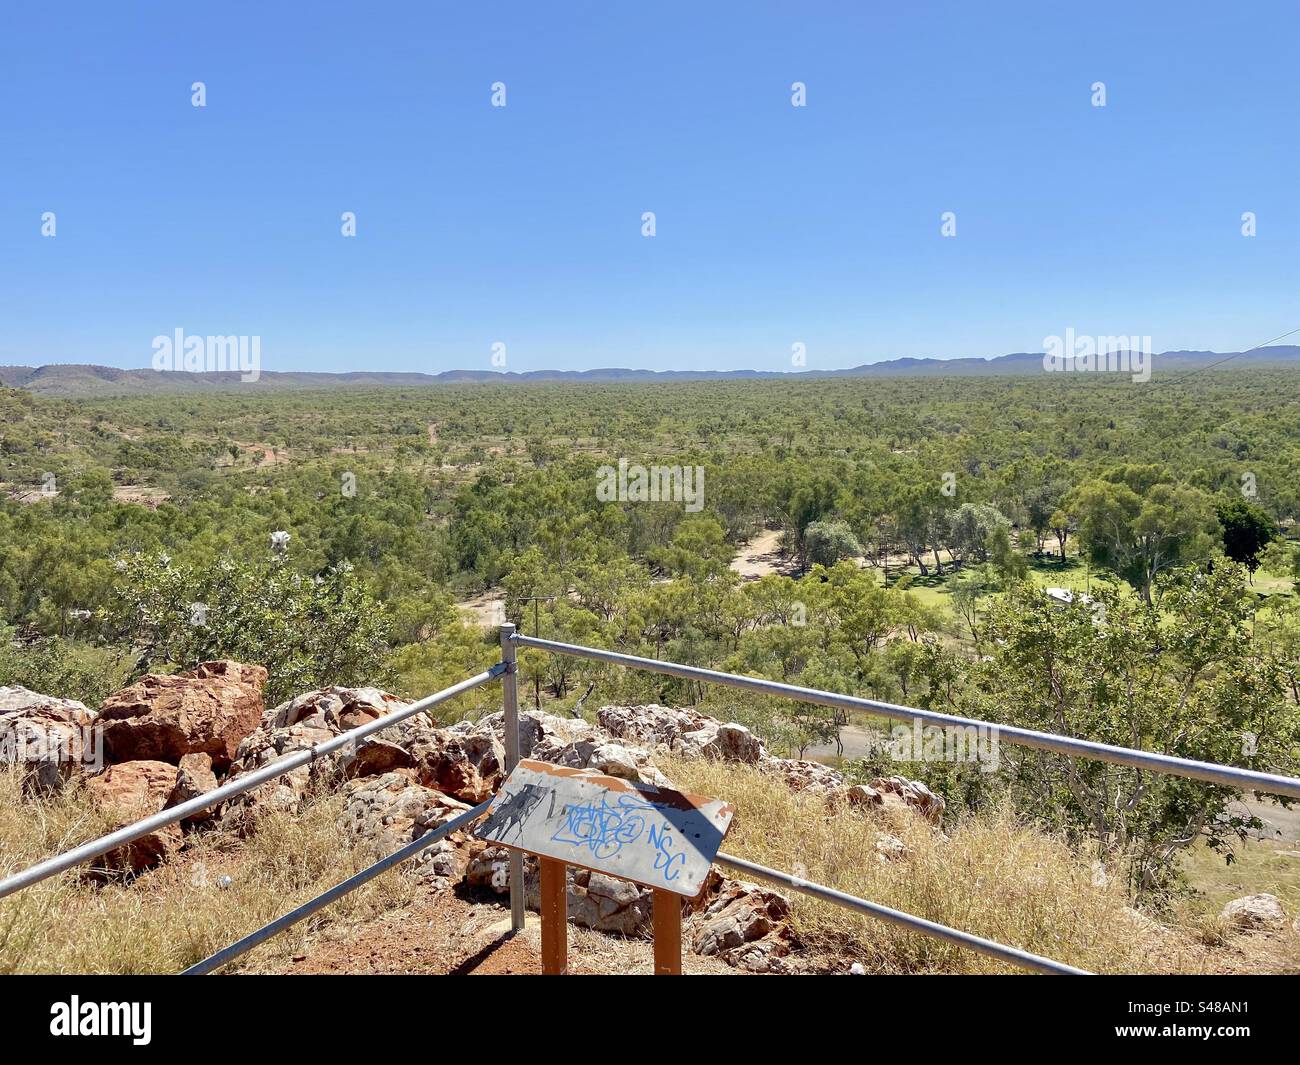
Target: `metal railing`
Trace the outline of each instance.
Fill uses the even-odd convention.
[[[1016,744],[1072,756],[1088,758],[1270,794],[1300,798],[1300,779],[1142,751],[777,682],[516,634],[514,625],[506,624],[500,630],[502,660],[486,671],[325,742],[285,756],[198,797],[151,816],[0,880],[0,899],[99,856],[357,742],[470,690],[501,679],[506,771],[510,772],[521,756],[518,722],[517,648],[526,647],[814,704],[869,712],[896,719],[916,720],[941,728],[983,727]],[[1030,971],[1054,974],[1085,974],[1084,970],[878,904],[729,854],[719,853],[715,859],[720,865],[842,907],[937,938]],[[490,804],[490,799],[426,833],[307,902],[184,971],[188,975],[205,975],[483,816]],[[523,855],[510,850],[509,882],[512,931],[523,929],[525,905]]]
[[[996,730],[998,738],[1023,746],[1109,762],[1271,794],[1300,798],[1300,779],[1144,751],[898,705],[870,699],[640,657],[599,649],[518,635],[513,640],[523,646],[610,663],[797,701],[843,709],[866,711],[896,720],[914,720],[941,728],[980,728]]]

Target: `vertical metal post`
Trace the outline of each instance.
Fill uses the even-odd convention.
[[[533,597],[534,611],[534,637],[540,637],[539,614],[540,597]],[[541,709],[540,702],[540,685],[541,671],[539,670],[535,675],[535,709],[540,713]]]
[[[517,675],[517,648],[514,641],[515,625],[506,622],[500,629],[501,652],[506,671],[502,677],[503,710],[505,739],[506,773],[512,771],[520,759]],[[519,932],[525,927],[525,896],[523,854],[512,848],[509,854],[509,888],[512,932]]]

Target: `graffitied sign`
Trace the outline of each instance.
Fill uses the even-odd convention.
[[[735,812],[730,803],[598,774],[525,759],[508,776],[475,832],[480,838],[688,897],[698,895]]]

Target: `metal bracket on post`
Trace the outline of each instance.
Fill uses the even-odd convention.
[[[514,770],[521,757],[519,730],[517,674],[517,649],[514,639],[516,626],[505,622],[500,629],[501,654],[506,670],[502,677],[504,741],[507,774]],[[522,931],[525,925],[525,896],[523,854],[513,848],[509,854],[509,887],[512,932]]]

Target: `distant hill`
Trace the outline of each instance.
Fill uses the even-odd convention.
[[[1043,374],[1041,353],[1015,353],[986,359],[976,358],[941,359],[907,357],[838,370],[809,370],[785,373],[753,370],[719,371],[661,371],[615,368],[576,371],[544,370],[517,373],[486,370],[453,370],[436,374],[364,371],[333,373],[263,371],[257,383],[243,383],[236,372],[189,373],[148,369],[122,369],[86,364],[55,364],[40,366],[0,366],[0,384],[42,395],[67,398],[214,392],[251,388],[266,391],[416,387],[467,382],[614,382],[726,380],[733,379],[808,379],[845,377],[970,376]],[[1154,372],[1191,372],[1231,360],[1233,368],[1286,365],[1300,367],[1300,346],[1280,345],[1242,353],[1198,351],[1173,351],[1153,355]]]

